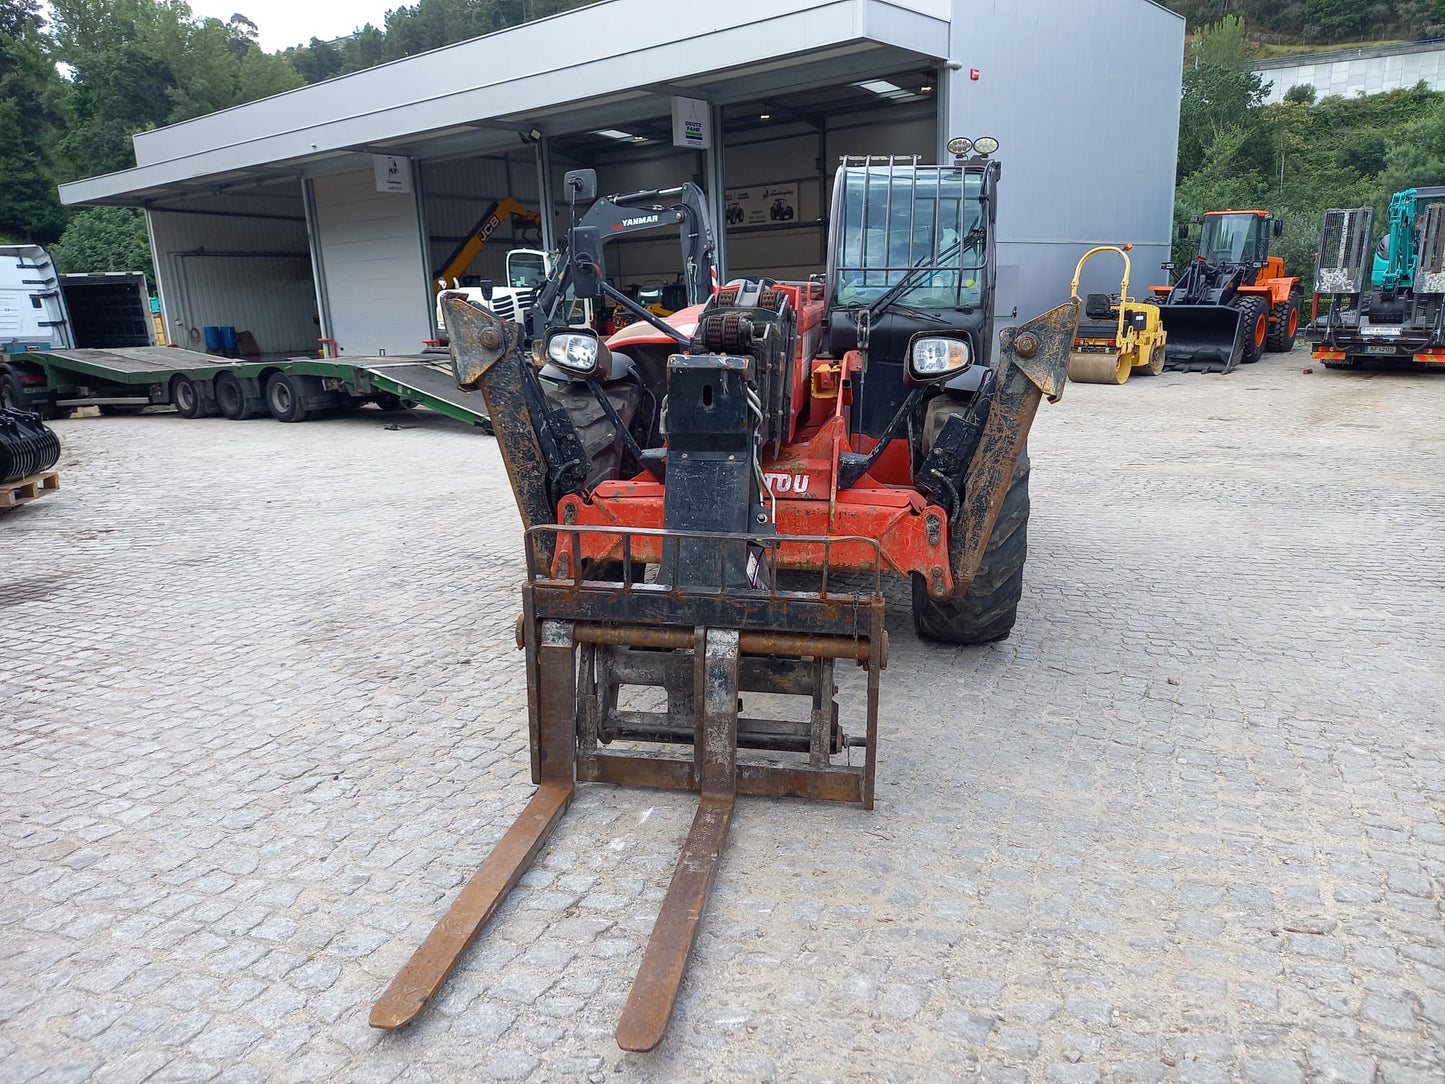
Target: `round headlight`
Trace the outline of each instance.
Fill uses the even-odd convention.
[[[915,381],[927,383],[956,376],[971,364],[971,356],[968,344],[960,339],[931,336],[920,336],[914,340],[910,347],[908,368],[909,374]]]
[[[997,152],[1000,145],[998,139],[991,137],[981,137],[973,141],[973,147],[975,151],[981,155],[988,156]]]
[[[547,343],[547,356],[557,366],[578,375],[590,375],[596,369],[600,342],[593,336],[576,332],[562,332],[551,336]]]
[[[966,155],[972,149],[973,145],[972,141],[966,138],[960,137],[956,137],[949,140],[945,147],[950,154],[957,156]]]

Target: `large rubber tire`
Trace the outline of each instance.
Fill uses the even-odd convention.
[[[1152,349],[1148,363],[1135,369],[1135,375],[1156,376],[1162,373],[1166,359],[1165,355],[1166,351],[1164,345],[1156,345]]]
[[[589,388],[583,383],[571,382],[564,384],[542,381],[546,396],[552,407],[561,407],[567,411],[591,460],[591,466],[585,484],[589,490],[602,481],[622,478],[624,445],[614,426]],[[604,385],[604,390],[624,423],[630,426],[640,404],[641,394],[635,382],[618,380]]]
[[[12,372],[0,373],[0,408],[9,409],[28,409],[23,405],[25,401],[21,383],[18,376]]]
[[[214,390],[218,407],[223,416],[231,420],[246,420],[252,418],[256,413],[253,403],[238,379],[230,373],[222,373],[214,379]]]
[[[994,531],[987,544],[975,579],[961,599],[941,601],[929,597],[923,577],[917,574],[912,578],[914,626],[923,639],[952,644],[975,645],[1006,639],[1015,623],[1023,585],[1023,571],[1027,553],[1027,525],[1029,514],[1028,474],[1031,468],[1026,447],[1010,482]]]
[[[183,375],[178,375],[172,379],[170,391],[171,400],[177,414],[183,418],[190,419],[199,418],[205,413],[204,400],[194,381]]]
[[[1236,298],[1233,306],[1240,312],[1244,342],[1240,362],[1247,364],[1257,362],[1263,353],[1268,335],[1268,306],[1264,299],[1256,295],[1244,295]]]
[[[1276,306],[1275,319],[1268,332],[1267,347],[1270,352],[1287,352],[1293,349],[1298,329],[1301,294],[1299,287],[1295,287],[1291,291],[1286,301],[1280,305]]]
[[[307,421],[310,413],[304,402],[302,389],[295,378],[285,373],[274,373],[269,379],[266,386],[266,405],[273,418],[281,422],[293,423]]]

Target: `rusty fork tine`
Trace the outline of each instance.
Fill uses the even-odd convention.
[[[702,797],[617,1029],[616,1038],[621,1049],[638,1052],[650,1051],[660,1043],[666,1031],[726,839],[736,792],[737,696],[738,688],[738,631],[711,629],[706,631],[706,655],[694,664],[703,668],[703,696],[698,698],[698,743],[702,748]]]
[[[570,805],[575,793],[575,652],[571,623],[542,621],[536,650],[540,739],[540,784],[519,816],[463,888],[460,894],[372,1007],[370,1026],[389,1030],[401,1027],[413,1020],[440,987],[473,940],[531,864]]]
[[[528,868],[568,808],[575,788],[564,783],[544,783],[538,788],[519,817],[480,866],[441,919],[375,1003],[369,1019],[370,1026],[387,1030],[402,1027],[415,1018],[448,976],[468,946]]]

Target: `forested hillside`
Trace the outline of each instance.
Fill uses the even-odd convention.
[[[1244,19],[1261,38],[1318,45],[1366,40],[1417,39],[1445,34],[1445,3],[1440,0],[1167,0],[1166,6],[1184,15],[1192,27],[1214,23],[1229,15]]]
[[[1307,274],[1312,266],[1321,210],[1328,207],[1372,204],[1382,211],[1392,191],[1421,184],[1445,182],[1445,95],[1421,87],[1368,97],[1315,99],[1312,87],[1287,88],[1286,101],[1262,106],[1263,81],[1250,68],[1245,23],[1232,17],[1199,29],[1189,47],[1183,82],[1175,215],[1177,224],[1204,210],[1229,207],[1256,207],[1274,210],[1285,221],[1285,235],[1277,247],[1294,273]],[[1187,244],[1176,249],[1176,260],[1190,256]]]
[[[50,244],[64,270],[149,269],[145,230],[140,214],[116,207],[69,211],[58,204],[56,183],[131,167],[132,134],[577,7],[587,0],[424,0],[389,11],[382,27],[366,26],[341,39],[267,53],[256,44],[257,28],[243,13],[222,21],[194,17],[184,0],[55,0],[43,11],[38,0],[0,0],[0,238]],[[1287,223],[1283,249],[1294,270],[1308,270],[1321,209],[1370,202],[1382,208],[1391,191],[1413,184],[1445,182],[1445,96],[1421,88],[1363,99],[1314,101],[1311,88],[1294,88],[1285,102],[1262,106],[1262,82],[1250,69],[1251,56],[1282,42],[1327,45],[1336,42],[1445,35],[1445,0],[1173,0],[1169,5],[1191,22],[1183,76],[1176,218],[1227,205],[1275,209]]]

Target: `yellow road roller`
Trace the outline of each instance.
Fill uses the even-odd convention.
[[[1116,252],[1122,258],[1124,267],[1118,294],[1090,293],[1084,300],[1084,314],[1079,323],[1068,361],[1067,375],[1072,381],[1085,383],[1124,384],[1133,370],[1157,376],[1164,366],[1166,338],[1158,305],[1137,301],[1128,295],[1130,259],[1127,253],[1133,245],[1101,246],[1090,249],[1078,262],[1071,285],[1071,297],[1077,301],[1082,268],[1090,258],[1101,252]]]

